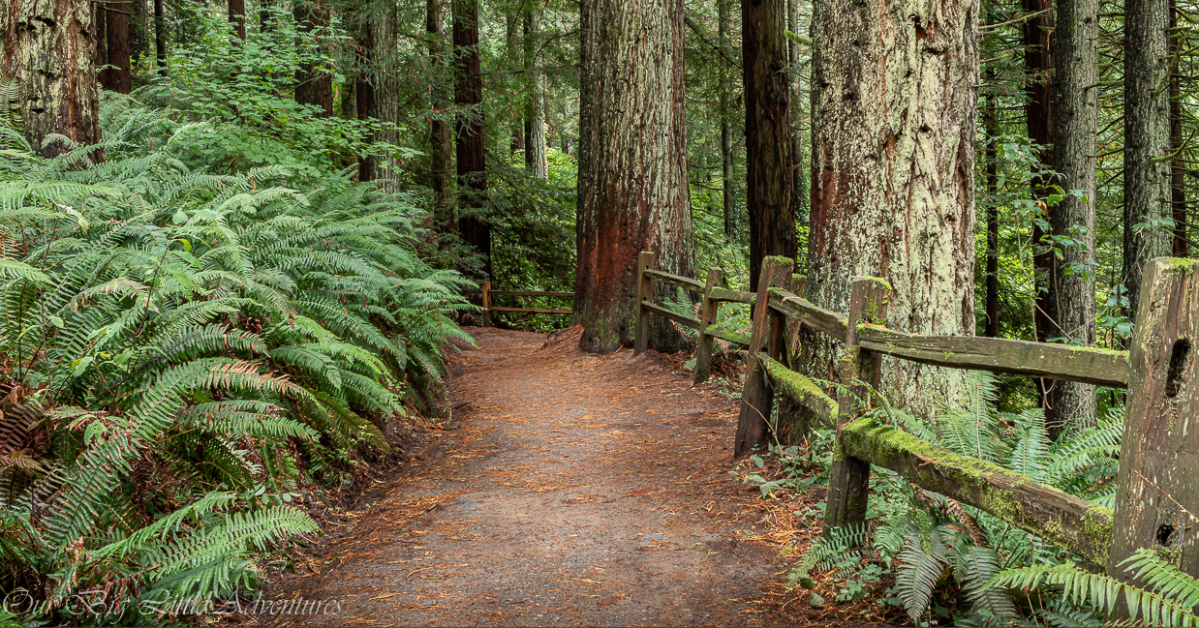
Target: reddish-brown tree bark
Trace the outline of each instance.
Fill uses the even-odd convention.
[[[18,79],[18,111],[22,119],[24,135],[38,154],[52,158],[67,151],[60,141],[44,145],[43,141],[49,134],[61,134],[80,144],[93,144],[100,140],[98,91],[92,54],[94,50],[92,12],[85,0],[58,0],[54,2],[33,2],[26,0],[10,0],[0,15],[0,75],[7,79]],[[92,158],[101,160],[104,156],[97,152]]]
[[[229,22],[233,24],[237,38],[244,41],[247,36],[245,22],[245,0],[228,0],[227,6],[228,8],[228,16]]]
[[[749,217],[750,243],[750,275],[751,291],[756,289],[764,256],[779,255],[795,260],[797,252],[795,216],[792,196],[794,189],[790,100],[790,87],[786,72],[788,51],[784,33],[787,16],[785,0],[742,0],[742,35],[745,113],[747,206]]]
[[[482,259],[481,278],[491,278],[491,236],[490,227],[482,214],[487,186],[482,99],[482,81],[479,51],[478,0],[453,0],[453,40],[455,52],[455,103],[461,111],[456,120],[456,156],[459,198],[458,229],[464,241],[475,248]]]
[[[101,10],[105,13],[106,39],[106,47],[105,62],[107,66],[101,73],[100,78],[101,85],[106,89],[124,94],[130,93],[132,85],[129,5],[126,1],[108,4]]]
[[[686,276],[694,276],[686,152],[684,82],[683,0],[583,0],[581,7],[581,73],[579,174],[577,228],[578,250],[574,319],[585,327],[580,343],[585,350],[606,353],[632,343],[635,323],[636,263],[640,250],[656,251],[659,269]],[[673,348],[678,340],[666,321],[654,316],[649,342],[663,349]],[[659,298],[666,288],[659,282]]]

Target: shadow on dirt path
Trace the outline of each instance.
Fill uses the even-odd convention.
[[[357,522],[352,532],[326,546],[322,556],[275,583],[276,599],[337,600],[340,612],[328,615],[278,616],[276,625],[760,625],[781,619],[768,616],[767,591],[778,588],[776,552],[763,543],[740,540],[761,525],[755,495],[728,475],[737,404],[708,391],[701,392],[659,360],[622,351],[610,356],[591,356],[576,350],[577,335],[568,335],[544,347],[544,335],[480,328],[468,330],[480,345],[455,357],[451,388],[456,427],[427,466],[397,486]]]

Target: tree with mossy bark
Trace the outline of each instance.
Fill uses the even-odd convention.
[[[694,276],[692,233],[687,169],[684,89],[683,8],[682,0],[584,0],[581,6],[581,78],[577,228],[577,263],[574,320],[585,327],[580,343],[585,350],[606,353],[632,343],[636,312],[637,260],[640,250],[655,251],[660,270],[687,276]],[[664,349],[682,345],[681,339],[665,320],[654,316],[650,343]]]
[[[974,152],[978,73],[978,3],[896,1],[878,7],[845,0],[818,2],[813,18],[813,149],[807,299],[822,308],[845,313],[853,276],[880,276],[893,286],[888,325],[901,331],[933,335],[972,335],[974,331]],[[885,359],[881,380],[882,392],[918,414],[930,415],[939,403],[956,403],[968,393],[967,374]],[[843,347],[811,331],[803,337],[801,363],[806,375],[835,380],[840,368]]]

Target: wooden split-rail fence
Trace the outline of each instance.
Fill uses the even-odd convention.
[[[493,297],[545,297],[563,299],[574,299],[574,292],[540,291],[492,290],[490,280],[480,283],[480,288],[478,292],[469,291],[465,294],[481,297],[483,325],[488,327],[492,325],[491,312],[555,314],[571,314],[572,310],[566,309],[528,308],[496,306],[493,302]]]
[[[779,257],[765,258],[756,294],[719,288],[721,270],[710,270],[706,282],[656,271],[653,252],[642,252],[638,261],[635,353],[648,349],[648,316],[657,315],[698,330],[696,381],[708,378],[714,337],[748,346],[747,369],[734,448],[735,456],[743,456],[768,443],[770,432],[789,428],[769,423],[776,394],[782,393],[781,404],[800,404],[821,423],[838,431],[825,512],[824,531],[865,522],[871,464],[894,471],[913,484],[972,506],[1107,568],[1111,576],[1130,580],[1119,564],[1140,548],[1165,547],[1185,572],[1199,577],[1199,390],[1193,348],[1199,337],[1199,260],[1157,259],[1147,264],[1130,352],[973,336],[929,336],[904,333],[885,327],[891,288],[883,279],[861,277],[853,279],[847,315],[824,310],[800,297],[802,278],[792,275],[791,260]],[[957,454],[862,415],[879,381],[882,355],[941,367],[1017,374],[1127,389],[1125,421],[1114,510],[1081,499],[989,462]],[[792,370],[786,332],[789,320],[843,342],[845,351],[839,391],[833,397],[809,377]],[[697,319],[678,314],[653,303],[654,281],[674,285],[702,295]],[[719,308],[726,303],[752,304],[752,334],[747,338],[712,327]]]

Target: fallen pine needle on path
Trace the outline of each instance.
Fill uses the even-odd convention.
[[[549,343],[540,334],[471,327],[479,347],[454,356],[450,391],[454,428],[421,470],[394,484],[384,498],[354,522],[351,532],[330,542],[321,555],[274,582],[269,594],[276,600],[339,600],[337,614],[258,616],[256,621],[281,626],[353,625],[368,626],[772,625],[786,620],[775,613],[795,597],[779,594],[786,569],[775,546],[764,540],[774,522],[762,508],[756,488],[739,483],[729,474],[737,405],[710,387],[692,387],[688,374],[673,374],[669,362],[625,350],[601,357],[577,350],[578,333],[565,333]]]

